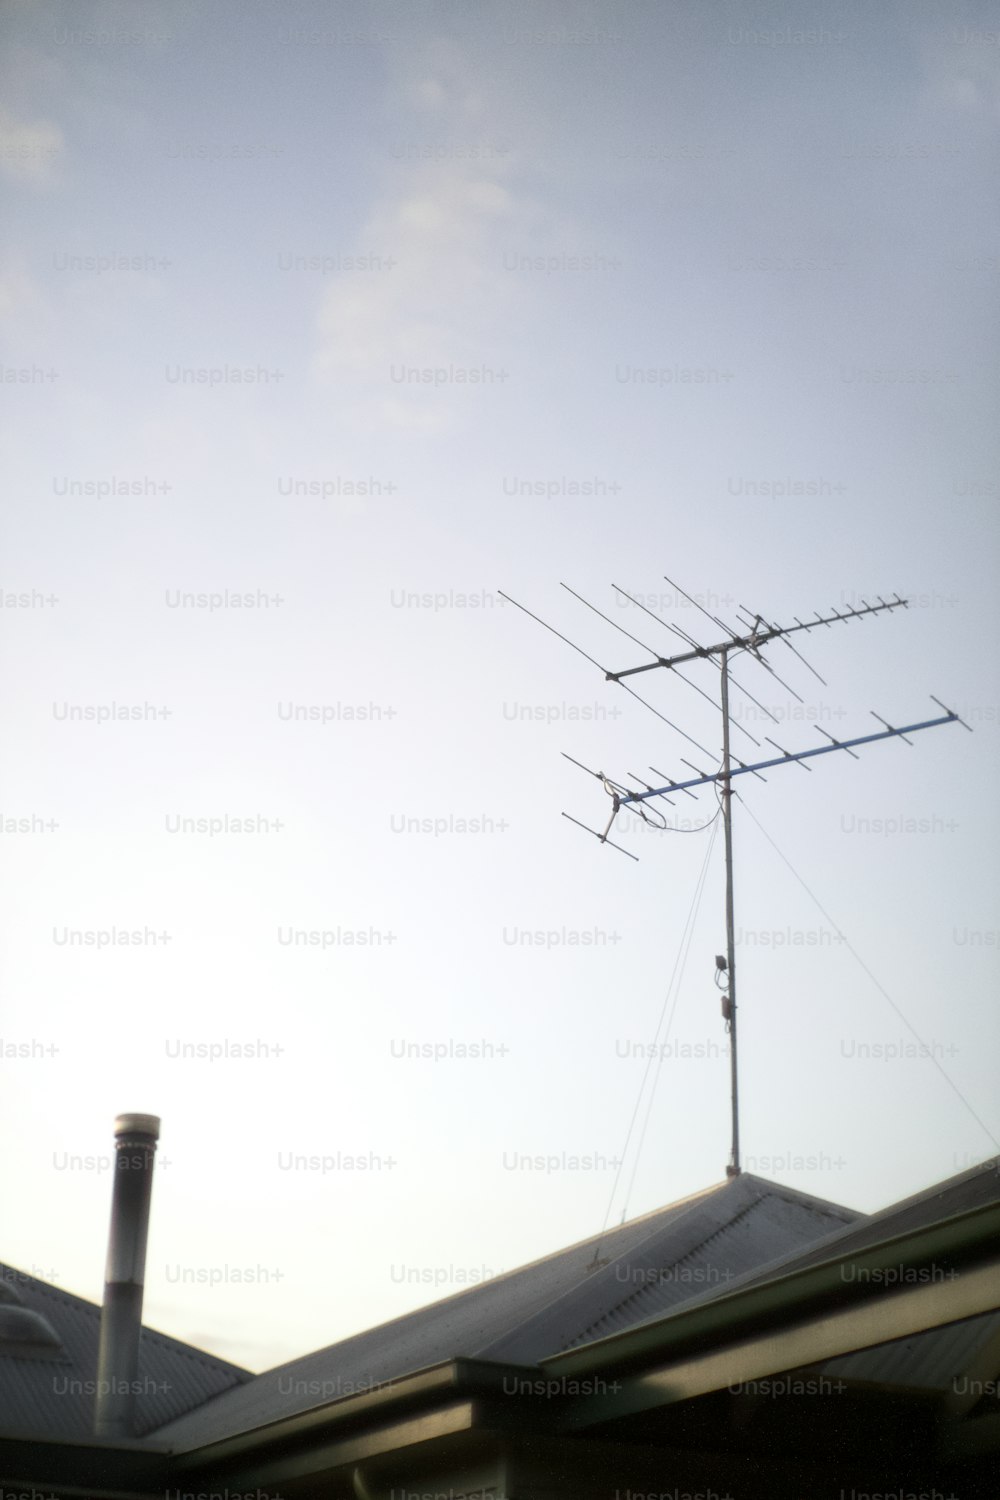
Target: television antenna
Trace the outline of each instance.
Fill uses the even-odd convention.
[[[806,760],[840,751],[857,758],[856,747],[895,738],[909,745],[908,735],[949,723],[959,723],[971,733],[971,727],[931,694],[931,700],[943,711],[939,716],[896,727],[872,711],[882,730],[841,741],[818,729],[830,743],[790,752],[768,736],[763,736],[777,753],[747,764],[731,752],[731,731],[737,727],[761,750],[760,742],[730,713],[730,687],[744,694],[775,724],[778,718],[732,675],[731,659],[744,654],[774,677],[799,702],[805,701],[775,670],[762,649],[780,640],[825,687],[824,680],[787,637],[907,607],[909,601],[898,596],[872,604],[863,599],[859,605],[803,621],[796,616],[792,625],[781,626],[740,605],[737,614],[738,629],[724,622],[665,575],[670,586],[726,634],[719,644],[704,645],[612,583],[613,589],[684,642],[688,649],[665,658],[563,583],[568,592],[653,657],[652,661],[615,671],[608,670],[568,638],[501,590],[500,595],[560,638],[700,750],[712,761],[712,754],[639,695],[625,680],[650,671],[667,669],[721,709],[722,729],[721,761],[715,770],[707,772],[680,756],[683,763],[694,774],[673,778],[651,766],[658,785],[626,772],[639,791],[567,756],[572,763],[599,780],[612,803],[610,817],[600,833],[564,811],[563,816],[634,861],[638,857],[608,837],[622,808],[633,808],[649,825],[663,829],[669,826],[659,809],[647,805],[658,799],[671,805],[679,794],[695,797],[695,788],[712,786],[719,800],[724,824],[726,955],[717,955],[715,977],[722,994],[722,1010],[730,1038],[732,1142],[727,1178],[740,1175],[740,1162],[735,935],[734,917],[732,784],[736,777],[749,773],[763,780],[762,771],[793,763],[810,772]],[[720,704],[679,668],[709,660],[719,672]]]

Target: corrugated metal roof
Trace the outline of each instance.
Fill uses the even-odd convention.
[[[708,1288],[691,1303],[796,1272],[852,1251],[859,1251],[921,1227],[997,1201],[1000,1196],[1000,1158],[992,1158],[872,1215],[862,1216],[813,1241],[809,1248],[787,1252],[746,1272],[726,1286]],[[947,1393],[956,1379],[1000,1337],[1000,1314],[989,1313],[830,1360],[815,1368],[832,1377],[882,1386]],[[599,1328],[584,1341],[618,1331],[617,1325]],[[670,1312],[671,1306],[664,1304],[649,1320]]]
[[[1000,1313],[992,1313],[945,1326],[828,1361],[821,1367],[824,1374],[856,1382],[941,1393],[953,1392],[955,1382],[1000,1339]],[[861,1249],[926,1223],[995,1202],[1000,1194],[1000,1158],[993,1158],[879,1213],[833,1238],[829,1253],[845,1249]],[[817,1246],[793,1262],[796,1267],[823,1257],[825,1247]],[[993,1378],[1000,1367],[1000,1357],[995,1356],[990,1369]],[[944,1267],[929,1268],[928,1276],[947,1274]]]
[[[42,1316],[55,1332],[59,1344],[0,1342],[0,1408],[3,1436],[47,1436],[67,1440],[92,1438],[100,1317],[99,1306],[0,1262],[0,1283],[5,1307],[21,1307]],[[145,1327],[140,1342],[139,1376],[142,1386],[136,1402],[140,1435],[178,1417],[232,1387],[253,1378],[250,1372]]]
[[[157,1431],[156,1438],[185,1448],[244,1431],[459,1356],[528,1364],[598,1335],[607,1319],[615,1329],[646,1320],[661,1297],[676,1306],[704,1293],[707,1276],[731,1276],[793,1247],[800,1247],[857,1217],[852,1211],[746,1174],[505,1275],[265,1373]],[[683,1266],[700,1275],[681,1274]]]
[[[959,1380],[984,1355],[993,1357],[988,1366],[991,1380],[1000,1368],[1000,1313],[991,1313],[927,1331],[828,1361],[821,1366],[823,1374],[846,1380],[913,1391],[953,1393]]]
[[[544,1312],[480,1353],[485,1357],[514,1362],[531,1362],[661,1316],[704,1295],[725,1291],[739,1275],[854,1222],[856,1212],[744,1173],[659,1227],[638,1246],[622,1252],[595,1279],[570,1291]]]
[[[808,1266],[992,1201],[1000,1197],[1000,1175],[996,1162],[981,1165],[871,1217],[746,1174],[385,1324],[254,1377],[249,1373],[151,1330],[144,1330],[139,1375],[150,1387],[139,1399],[141,1431],[180,1450],[234,1435],[459,1357],[531,1364],[598,1338],[662,1318],[677,1309]],[[100,1308],[18,1271],[0,1267],[0,1290],[15,1288],[22,1304],[46,1316],[61,1341],[59,1346],[0,1350],[0,1404],[7,1429],[70,1438],[90,1435]],[[828,1362],[822,1369],[845,1378],[942,1390],[956,1374],[991,1356],[991,1343],[1000,1333],[1000,1316],[991,1314]]]
[[[815,1239],[807,1248],[795,1247],[752,1269],[747,1270],[727,1287],[709,1289],[704,1295],[708,1297],[786,1275],[855,1250],[859,1251],[908,1232],[1000,1200],[1000,1156],[983,1162],[957,1175],[870,1215],[848,1215],[848,1222]],[[822,1206],[824,1200],[814,1200]]]

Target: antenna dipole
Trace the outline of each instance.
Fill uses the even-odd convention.
[[[723,996],[723,1013],[730,1036],[732,1140],[728,1178],[741,1173],[740,1157],[733,859],[732,781],[741,774],[753,774],[789,763],[801,764],[820,755],[842,751],[857,759],[855,747],[897,737],[909,745],[907,735],[957,721],[971,733],[970,726],[931,694],[943,715],[897,728],[873,712],[882,730],[840,742],[822,730],[818,731],[831,743],[790,753],[765,736],[780,754],[748,765],[732,756],[730,744],[730,683],[773,719],[774,715],[730,676],[730,655],[746,652],[801,702],[801,696],[780,678],[762,654],[762,647],[781,639],[820,681],[824,681],[786,637],[790,635],[907,607],[909,602],[899,596],[873,604],[861,599],[861,606],[831,613],[782,627],[740,606],[742,633],[735,631],[667,577],[666,581],[726,634],[728,639],[711,646],[700,645],[692,636],[640,604],[642,610],[684,640],[691,649],[666,658],[623,631],[653,658],[650,662],[610,672],[561,633],[501,591],[501,596],[558,636],[605,674],[606,680],[617,683],[691,743],[697,743],[627,686],[623,679],[659,668],[673,670],[685,683],[707,696],[693,681],[674,670],[680,665],[701,660],[715,660],[721,676],[722,760],[716,772],[704,773],[687,761],[683,762],[698,774],[678,781],[654,770],[666,783],[657,787],[644,783],[638,792],[573,760],[579,768],[598,778],[612,801],[612,812],[602,833],[563,813],[566,818],[634,860],[638,857],[608,838],[620,809],[632,806],[646,822],[660,828],[667,826],[657,808],[649,809],[662,821],[656,825],[645,810],[645,804],[661,797],[672,805],[671,796],[681,792],[694,796],[693,788],[714,784],[720,800],[724,826],[726,880],[725,911],[727,958],[717,958],[717,976],[725,974],[727,992]],[[571,589],[573,595],[608,622],[616,624]],[[638,604],[615,585],[616,591]]]

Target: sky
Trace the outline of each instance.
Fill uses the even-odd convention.
[[[162,1117],[146,1276],[147,1323],[254,1369],[266,1369],[724,1180],[730,1145],[729,1058],[714,970],[725,945],[723,841],[712,788],[665,810],[668,832],[619,814],[614,852],[561,814],[602,830],[611,808],[601,784],[563,756],[620,781],[720,762],[719,671],[708,662],[642,674],[639,701],[604,676],[684,647],[670,626],[717,645],[744,607],[780,624],[899,595],[909,607],[798,635],[807,666],[779,643],[734,665],[733,753],[745,759],[824,743],[939,716],[932,693],[966,720],[863,749],[740,779],[733,818],[742,1166],[805,1192],[870,1213],[998,1152],[998,847],[997,139],[1000,57],[995,12],[986,4],[454,3],[324,5],[304,0],[102,3],[4,0],[0,129],[3,536],[2,605],[2,1260],[100,1301],[110,1204],[113,1117],[128,1110]]]

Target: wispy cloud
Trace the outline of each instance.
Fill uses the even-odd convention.
[[[943,123],[951,119],[957,126],[967,120],[996,121],[1000,116],[1000,30],[994,17],[978,11],[975,6],[956,11],[945,25],[937,13],[925,19],[920,30],[922,63],[926,79],[927,103],[940,111]]]
[[[474,75],[453,46],[429,47],[397,87],[397,100],[405,123],[390,151],[384,183],[357,240],[394,264],[376,274],[343,273],[325,294],[319,317],[320,344],[314,366],[323,379],[350,387],[349,405],[363,421],[411,430],[436,431],[449,427],[456,417],[455,393],[464,373],[494,367],[498,332],[520,293],[501,270],[501,246],[536,232],[542,215],[518,181],[516,154],[505,142]],[[439,384],[394,380],[403,369],[448,371]]]
[[[54,313],[37,280],[26,268],[21,257],[10,257],[5,265],[0,266],[0,328],[6,341],[16,352],[37,347],[40,334],[49,337],[54,330]]]
[[[64,150],[64,137],[59,126],[50,119],[17,120],[8,111],[0,111],[0,172],[10,180],[44,187],[55,181],[57,167]]]

